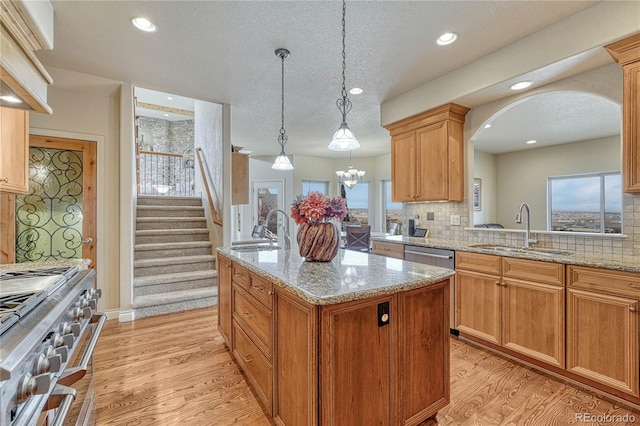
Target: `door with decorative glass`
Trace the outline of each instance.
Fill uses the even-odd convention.
[[[48,261],[82,258],[91,259],[91,267],[96,268],[96,142],[38,136],[31,135],[30,139],[29,158],[29,193],[15,196],[15,262]]]
[[[265,222],[268,212],[274,209],[283,209],[283,181],[252,181],[252,187],[253,197],[252,201],[253,221],[253,225],[263,225],[274,234],[277,235],[279,226],[282,224],[282,216],[277,214],[270,217],[270,223],[266,224]]]

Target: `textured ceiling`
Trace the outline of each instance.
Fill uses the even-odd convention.
[[[232,143],[252,150],[255,155],[275,155],[278,150],[276,140],[280,124],[280,60],[274,54],[275,48],[286,47],[292,54],[285,61],[285,125],[289,139],[286,153],[341,158],[346,154],[329,151],[326,146],[341,120],[335,102],[340,95],[341,73],[341,1],[80,1],[54,0],[55,24],[55,48],[37,53],[44,65],[132,83],[137,86],[202,100],[230,104],[232,108]],[[380,155],[389,152],[389,135],[380,125],[380,103],[388,100],[595,4],[591,1],[350,1],[347,5],[347,87],[360,86],[366,91],[360,96],[350,95],[354,107],[347,120],[363,146],[353,153],[354,157]],[[132,27],[130,18],[144,15],[158,26],[157,33],[143,33]],[[459,41],[449,47],[438,47],[435,38],[446,30],[460,33]]]

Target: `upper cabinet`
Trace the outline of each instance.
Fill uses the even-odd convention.
[[[52,79],[33,52],[40,49],[53,49],[53,7],[50,1],[0,0],[0,58],[0,78],[2,86],[3,95],[10,94],[22,100],[22,104],[10,104],[0,100],[0,105],[31,110],[51,114],[53,109],[47,104],[47,88],[52,83]]]
[[[391,136],[391,153],[392,201],[397,202],[422,201],[462,201],[464,197],[464,149],[463,128],[465,116],[469,109],[460,105],[450,103],[386,126]]]
[[[243,154],[236,152],[232,152],[232,205],[249,204],[249,157],[247,154]]]
[[[624,192],[633,193],[640,193],[640,33],[608,45],[604,47],[610,54],[623,68],[624,77],[623,114],[623,178]]]
[[[29,113],[25,110],[5,108],[0,107],[0,191],[14,193],[28,193],[28,152],[29,146],[28,142],[29,132]]]

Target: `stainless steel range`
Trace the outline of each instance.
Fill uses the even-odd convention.
[[[33,425],[58,425],[68,424],[71,416],[75,417],[71,424],[89,424],[93,421],[92,354],[107,316],[96,312],[100,291],[94,289],[95,270],[79,270],[75,267],[58,267],[54,268],[0,273],[0,425],[14,426]]]

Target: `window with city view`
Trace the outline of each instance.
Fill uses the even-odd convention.
[[[622,234],[622,195],[621,176],[619,172],[573,176],[553,177],[548,177],[549,198],[548,229],[554,231],[587,232],[595,233]]]
[[[369,186],[369,182],[358,182],[353,188],[349,188],[345,185],[346,200],[348,209],[348,219],[351,221],[359,221],[363,225],[369,225],[369,221],[368,212],[369,208],[368,204]]]
[[[302,180],[302,195],[306,195],[310,192],[318,192],[326,196],[328,192],[328,187],[329,183],[325,181]]]
[[[385,231],[388,231],[390,227],[390,224],[395,223],[402,224],[402,203],[392,202],[392,191],[391,180],[383,180],[382,183],[383,195],[384,203]],[[401,230],[398,230],[397,233],[401,233]]]

